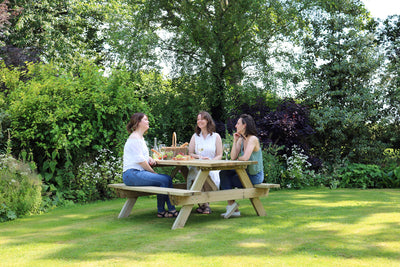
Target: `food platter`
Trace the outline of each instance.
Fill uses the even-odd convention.
[[[173,160],[194,160],[195,158],[189,155],[183,155],[180,154],[176,155],[176,156],[171,159]]]

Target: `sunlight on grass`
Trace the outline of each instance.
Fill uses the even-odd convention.
[[[254,248],[267,247],[267,246],[264,241],[254,241],[250,242],[241,242],[237,245],[239,245],[239,247],[250,248]]]
[[[129,218],[117,219],[118,214],[124,202],[122,199],[56,209],[46,214],[32,216],[0,224],[0,254],[1,266],[175,266],[354,266],[400,266],[400,190],[338,190],[312,189],[295,191],[272,191],[268,198],[261,198],[268,215],[264,217],[257,217],[249,200],[239,200],[242,217],[223,220],[219,214],[225,211],[226,202],[210,203],[214,213],[209,215],[191,214],[184,229],[171,230],[174,219],[160,219],[155,216],[155,198],[140,198]]]
[[[250,234],[254,235],[255,234],[263,234],[263,230],[256,226],[252,227],[251,227],[243,229],[238,229],[237,231],[242,234]]]

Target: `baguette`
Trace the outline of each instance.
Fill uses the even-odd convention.
[[[153,149],[150,150],[158,156],[162,156],[160,155],[162,154],[157,151]]]
[[[188,142],[185,143],[180,146],[180,148],[184,148],[184,147],[188,146]]]

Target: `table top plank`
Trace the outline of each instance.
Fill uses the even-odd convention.
[[[228,160],[201,160],[195,159],[197,160],[157,160],[157,165],[155,166],[192,166],[210,168],[220,168],[225,169],[229,167],[233,169],[238,167],[249,166],[247,165],[257,164],[257,161],[250,161]]]

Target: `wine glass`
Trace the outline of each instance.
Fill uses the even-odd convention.
[[[158,148],[159,148],[161,156],[161,160],[164,160],[165,150],[166,145],[164,144],[159,144]]]
[[[199,159],[202,160],[202,153],[204,149],[201,145],[197,145],[197,151],[199,155]]]
[[[228,154],[230,150],[230,145],[228,144],[224,144],[223,147],[223,151],[225,155],[225,160],[228,160]]]

